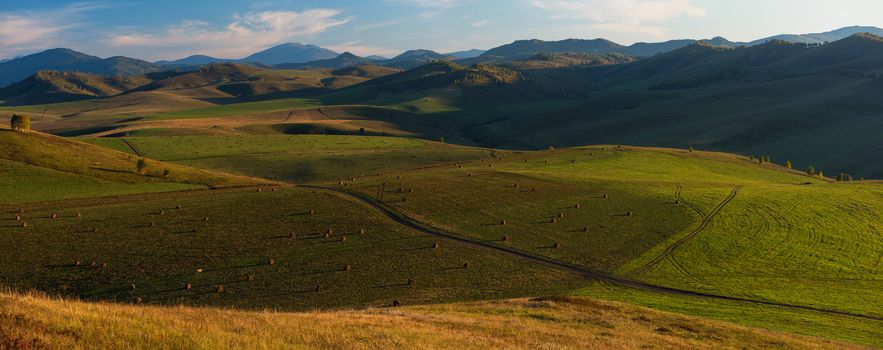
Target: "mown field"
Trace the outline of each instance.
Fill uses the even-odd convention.
[[[226,306],[243,308],[297,310],[391,305],[395,299],[405,304],[563,294],[576,289],[584,278],[537,265],[520,259],[413,232],[397,226],[367,208],[323,192],[300,188],[280,188],[260,191],[253,189],[203,191],[1,206],[0,245],[15,248],[0,256],[0,285],[23,290],[33,289],[89,300],[106,300],[130,303],[140,298],[143,303]]]
[[[25,153],[14,162],[19,179],[47,172],[75,186],[74,173],[85,170],[88,180],[131,184],[131,189],[82,185],[73,195],[53,197],[52,177],[32,181],[34,190],[0,206],[0,245],[19,248],[0,257],[0,284],[18,291],[33,289],[89,301],[288,310],[382,307],[397,301],[405,305],[557,295],[583,295],[776,330],[880,346],[881,333],[879,291],[882,287],[879,210],[883,192],[877,183],[839,183],[739,156],[695,151],[606,145],[532,152],[514,152],[457,146],[421,140],[371,136],[315,135],[211,135],[147,136],[82,139],[101,146],[41,141],[43,146],[73,145],[119,170],[103,176],[93,157],[66,162],[65,149]],[[537,257],[667,287],[768,302],[796,305],[869,316],[865,318],[795,308],[637,290],[598,282],[527,258]],[[134,174],[135,149],[157,166],[212,170],[191,185],[216,187],[213,181],[234,181],[239,186],[272,185],[251,177],[279,180],[274,186],[163,193],[146,193],[184,188],[154,188],[146,185],[182,186],[171,180]],[[655,326],[655,333],[725,347],[729,344],[700,330]],[[371,202],[422,227],[448,232],[480,245],[445,239],[395,223],[370,206]],[[354,198],[311,187],[291,187],[285,183],[305,183],[355,194]],[[23,204],[40,200],[138,193],[144,194]],[[41,159],[43,167],[29,166],[24,159]],[[661,347],[694,346],[689,343],[662,343]],[[571,316],[547,315],[555,323]],[[491,316],[504,312],[486,305]],[[45,167],[67,166],[60,172]],[[764,346],[785,347],[781,341]]]

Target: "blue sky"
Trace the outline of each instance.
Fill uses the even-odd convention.
[[[92,1],[80,2],[48,0],[0,1],[0,58],[17,56],[55,47],[66,47],[103,57],[122,55],[152,60],[181,58],[193,54],[204,54],[227,58],[238,58],[280,43],[289,42],[313,43],[339,51],[349,51],[362,55],[374,54],[392,56],[406,49],[423,48],[446,52],[475,48],[486,49],[520,39],[606,38],[624,44],[683,38],[699,39],[720,36],[736,41],[747,41],[776,34],[818,32],[854,25],[883,26],[883,0],[848,0],[832,1],[810,0],[726,0],[407,0],[314,0],[213,0]]]

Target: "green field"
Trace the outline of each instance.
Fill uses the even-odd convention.
[[[193,109],[160,113],[147,116],[146,120],[160,120],[177,119],[200,118],[225,116],[281,110],[287,110],[322,106],[319,101],[312,99],[287,98],[281,99],[252,102],[246,102]]]
[[[404,230],[362,206],[323,192],[297,188],[271,190],[228,190],[146,195],[111,199],[83,200],[26,206],[23,214],[17,214],[18,206],[0,206],[4,224],[0,226],[0,245],[17,247],[0,256],[0,284],[17,289],[37,288],[47,292],[86,299],[131,302],[138,298],[149,304],[178,304],[290,310],[391,305],[394,299],[407,304],[562,294],[579,288],[584,278],[500,254]],[[26,229],[14,224],[23,221],[29,224]],[[21,221],[13,220],[14,215],[21,215]]]
[[[295,182],[336,179],[345,179],[356,176],[368,176],[384,172],[478,159],[488,156],[492,151],[477,148],[463,147],[413,139],[330,135],[238,135],[230,136],[125,137],[127,141],[148,157],[190,166]],[[83,140],[122,151],[133,152],[119,138],[97,138]]]
[[[696,151],[607,145],[531,152],[499,151],[404,138],[340,135],[165,135],[162,129],[124,138],[83,138],[88,144],[44,136],[8,133],[3,170],[34,191],[21,192],[12,187],[0,187],[11,199],[0,204],[0,244],[18,248],[0,257],[0,284],[18,291],[33,289],[92,301],[141,302],[148,304],[293,310],[384,307],[396,300],[407,305],[552,295],[578,295],[622,301],[654,308],[765,328],[879,346],[883,305],[878,297],[882,284],[879,206],[883,206],[883,188],[872,182],[839,183],[735,155]],[[809,307],[868,316],[863,318],[819,311],[640,290],[595,281],[573,271],[537,261],[542,259],[664,287],[758,301]],[[134,173],[135,150],[145,155],[156,168],[172,168],[181,181]],[[267,185],[252,177],[280,180],[276,187],[164,192],[226,183],[231,186]],[[343,191],[356,197],[310,187],[291,187],[284,183],[304,183]],[[456,236],[454,240],[418,230],[415,226]],[[389,218],[415,223],[410,227]],[[70,152],[90,155],[76,159]]]

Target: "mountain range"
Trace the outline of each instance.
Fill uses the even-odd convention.
[[[294,43],[281,44],[240,59],[227,59],[201,55],[195,55],[172,61],[158,61],[153,63],[137,59],[119,56],[104,59],[63,48],[47,50],[36,54],[0,61],[0,87],[26,78],[40,70],[76,71],[111,76],[130,76],[171,69],[191,69],[197,66],[213,63],[234,62],[271,66],[278,65],[285,67],[313,67],[342,68],[349,62],[357,64],[371,63],[406,69],[437,60],[457,60],[459,64],[492,63],[507,62],[532,56],[539,53],[562,53],[601,54],[618,53],[635,57],[647,57],[685,47],[699,41],[721,47],[755,46],[773,40],[805,44],[819,44],[839,40],[855,34],[864,32],[883,36],[883,28],[854,26],[821,33],[777,35],[748,42],[733,42],[721,37],[704,40],[685,39],[654,43],[637,43],[627,46],[603,39],[570,39],[558,41],[521,40],[484,51],[476,49],[442,54],[429,50],[410,50],[390,59],[375,56],[363,58],[347,53],[343,56],[331,50],[314,45]]]

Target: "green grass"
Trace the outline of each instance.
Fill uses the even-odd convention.
[[[402,170],[436,164],[476,159],[486,156],[490,151],[476,148],[461,147],[413,139],[381,137],[326,135],[238,135],[230,136],[126,137],[126,139],[148,157],[196,167],[296,182],[346,178],[396,170]],[[122,141],[111,138],[99,138],[86,141],[120,150]]]
[[[281,99],[253,102],[246,102],[179,111],[160,113],[148,116],[145,120],[156,120],[179,119],[215,117],[280,110],[306,108],[321,106],[321,103],[317,100],[312,99],[290,98]]]
[[[693,315],[785,332],[835,339],[877,347],[883,346],[883,322],[860,319],[844,316],[827,315],[809,311],[790,309],[772,306],[756,305],[739,302],[724,301],[693,297],[678,296],[656,293],[621,287],[598,282],[578,291],[575,295],[619,301],[666,311]]]
[[[217,187],[267,184],[265,181],[233,175],[214,172],[148,159],[144,174],[137,173],[137,164],[139,157],[86,143],[34,132],[20,133],[0,129],[0,158],[57,170],[121,182],[173,182],[199,184]],[[169,176],[163,176],[164,169],[170,171]]]
[[[883,286],[880,235],[881,220],[875,208],[883,206],[883,190],[877,184],[836,184],[778,167],[749,162],[747,158],[713,153],[625,147],[600,146],[516,155],[492,162],[474,162],[463,166],[405,172],[378,178],[355,181],[346,188],[377,198],[384,182],[383,202],[399,211],[456,234],[595,269],[633,277],[669,287],[879,316],[883,306],[877,297]],[[635,270],[699,225],[701,218],[690,204],[707,214],[738,185],[743,186],[739,194],[712,219],[707,229],[677,248],[671,256],[645,274],[634,274]],[[856,339],[845,327],[829,321],[827,334],[842,332],[844,338]],[[674,202],[678,184],[683,188],[683,201]],[[566,216],[557,223],[548,222],[561,212]]]
[[[0,204],[19,203],[77,198],[121,195],[138,193],[171,191],[204,188],[204,186],[164,182],[158,183],[131,183],[110,181],[94,177],[64,172],[7,160],[0,158]]]
[[[302,310],[390,305],[394,299],[409,304],[560,294],[577,289],[584,282],[582,278],[513,257],[405,230],[365,207],[322,192],[299,188],[284,188],[277,191],[227,190],[145,195],[107,199],[68,201],[27,206],[24,214],[15,214],[19,207],[0,206],[0,245],[17,248],[0,255],[0,284],[17,289],[32,289],[90,300],[130,302],[139,297],[147,304],[202,305],[260,309]],[[28,228],[18,227],[12,216],[21,215]],[[323,235],[329,228],[334,232],[326,239]],[[225,288],[224,293],[215,293],[220,284]],[[183,287],[190,282],[192,291]]]
[[[883,205],[883,188],[877,185],[845,184],[829,184],[808,186],[750,186],[743,189],[737,196],[711,223],[707,230],[682,246],[662,264],[647,273],[644,279],[662,284],[721,294],[743,296],[879,316],[883,316],[883,299],[879,298],[883,285],[883,220],[878,209]],[[690,201],[691,193],[688,189],[684,197]]]

